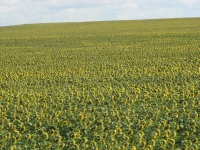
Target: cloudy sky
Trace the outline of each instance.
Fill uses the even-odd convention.
[[[169,18],[192,17],[200,17],[200,0],[0,0],[0,26],[15,25],[21,24],[38,23],[61,22],[73,22],[92,21],[115,20],[129,20],[142,19],[165,18]]]

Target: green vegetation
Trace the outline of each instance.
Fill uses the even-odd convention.
[[[130,21],[93,22],[25,25],[5,27],[0,27],[0,149],[28,150],[32,149],[73,150],[96,149],[103,150],[107,149],[168,150],[176,149],[187,150],[200,150],[200,51],[200,18],[191,18],[189,19],[177,19]]]

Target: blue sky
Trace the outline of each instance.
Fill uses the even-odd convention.
[[[0,26],[16,25],[21,24],[39,23],[60,22],[74,22],[93,21],[116,20],[134,20],[143,19],[166,18],[170,18],[193,17],[200,17],[200,0],[0,0]]]

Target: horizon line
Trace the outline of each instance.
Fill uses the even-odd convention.
[[[117,20],[104,20],[88,21],[72,21],[66,22],[68,21],[64,22],[65,21],[61,22],[46,22],[30,23],[17,24],[2,26],[0,24],[0,28],[5,27],[11,27],[18,26],[29,25],[33,25],[48,24],[60,24],[64,23],[62,24],[67,23],[88,23],[103,22],[111,22],[126,21],[146,21],[150,20],[148,21],[153,20],[163,20],[178,19],[200,19],[200,17],[173,17],[175,18],[171,17],[173,18],[154,18],[138,19],[129,19],[119,20],[121,19]]]

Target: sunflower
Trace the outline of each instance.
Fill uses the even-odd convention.
[[[164,139],[162,139],[159,141],[159,145],[162,147],[164,147],[167,143],[168,142]]]

